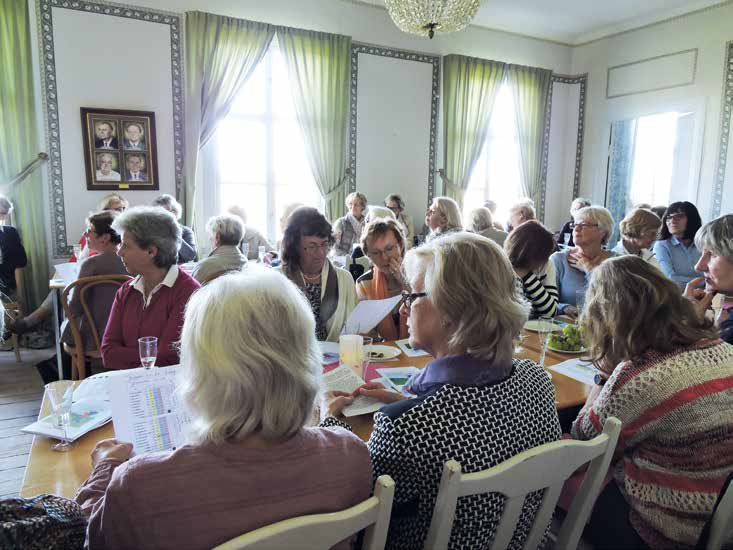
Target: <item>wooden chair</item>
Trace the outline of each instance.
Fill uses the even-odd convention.
[[[509,546],[527,494],[536,491],[544,490],[541,505],[537,512],[530,532],[524,543],[524,549],[534,549],[538,547],[550,522],[564,483],[582,465],[590,463],[583,481],[576,495],[560,530],[555,547],[564,550],[572,550],[576,548],[599,492],[613,455],[622,423],[617,418],[608,418],[602,434],[590,441],[562,440],[545,444],[526,451],[492,468],[476,473],[462,474],[460,463],[450,459],[444,466],[438,495],[424,549],[429,550],[447,549],[453,524],[458,497],[487,493],[501,493],[506,497],[503,514],[491,545],[492,549],[504,549]]]
[[[72,379],[82,379],[86,377],[86,359],[101,359],[101,339],[98,333],[93,315],[87,302],[86,294],[91,287],[106,284],[119,287],[131,278],[126,275],[98,275],[100,276],[83,277],[66,286],[61,295],[61,303],[68,321],[74,341],[74,346],[63,343],[63,349],[72,357]],[[69,304],[69,296],[72,291],[79,293],[79,298],[83,309],[85,322],[89,329],[93,339],[94,348],[86,352],[84,343],[79,326],[79,320],[73,313]]]
[[[297,548],[301,550],[323,550],[329,548],[366,528],[362,550],[379,550],[384,548],[386,541],[394,493],[394,482],[390,476],[382,475],[375,482],[374,495],[361,503],[339,512],[310,515],[284,520],[247,533],[218,546],[213,550],[277,550],[287,548]]]
[[[14,276],[16,284],[16,298],[11,301],[3,300],[3,306],[9,317],[13,319],[24,317],[25,308],[23,274],[23,268],[17,267],[14,271]],[[22,361],[20,353],[19,337],[16,333],[12,333],[11,338],[15,355],[16,362],[21,363]]]

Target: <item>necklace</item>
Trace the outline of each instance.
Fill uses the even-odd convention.
[[[312,283],[320,281],[321,277],[321,273],[319,273],[315,275],[306,275],[305,273],[301,271],[301,276],[305,285],[306,282]]]

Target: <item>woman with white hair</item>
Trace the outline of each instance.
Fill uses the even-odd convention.
[[[240,252],[239,245],[244,233],[244,225],[238,216],[224,214],[210,218],[207,223],[206,229],[210,239],[212,251],[206,258],[198,262],[190,274],[202,284],[208,281],[212,276],[229,271],[240,271],[246,266],[248,259]]]
[[[621,238],[613,250],[619,255],[633,254],[640,257],[661,271],[661,266],[654,253],[650,248],[655,241],[661,225],[661,219],[651,210],[643,208],[634,208],[619,224]]]
[[[562,226],[558,239],[559,244],[562,244],[573,247],[574,243],[572,233],[573,231],[572,226],[575,213],[582,208],[589,206],[592,204],[590,200],[582,197],[577,197],[571,202],[570,213],[571,218]]]
[[[135,207],[116,217],[111,227],[121,236],[121,244],[117,253],[128,271],[134,278],[122,285],[116,294],[101,344],[101,353],[105,369],[126,369],[140,367],[138,338],[148,336],[158,337],[158,351],[156,366],[176,365],[179,361],[176,343],[179,339],[186,303],[193,292],[200,287],[199,283],[184,271],[179,269],[176,263],[181,237],[181,230],[173,215],[161,208],[155,207]]]
[[[704,225],[695,235],[695,246],[702,254],[695,267],[696,271],[702,272],[704,276],[692,280],[686,285],[685,296],[693,301],[699,314],[703,316],[712,305],[716,295],[721,294],[722,299],[715,318],[715,324],[720,330],[722,339],[729,343],[733,344],[733,319],[730,314],[733,304],[733,215],[729,214],[720,217]],[[704,283],[705,289],[697,288]]]
[[[198,256],[197,247],[195,236],[191,228],[190,228],[179,223],[182,215],[182,206],[171,194],[162,194],[153,200],[152,205],[160,207],[174,215],[181,229],[181,240],[177,258],[177,263],[184,263],[196,261]]]
[[[599,206],[591,206],[582,208],[575,213],[573,225],[573,238],[575,246],[561,251],[555,252],[550,258],[554,265],[559,296],[558,311],[568,315],[574,315],[578,314],[577,305],[577,291],[585,291],[593,269],[605,260],[616,255],[613,251],[604,250],[604,246],[613,232],[613,219],[610,213],[606,208]]]
[[[365,212],[367,205],[367,199],[365,195],[359,192],[352,192],[347,196],[345,201],[347,209],[347,214],[335,221],[333,225],[334,245],[334,254],[343,256],[351,253],[354,244],[358,243],[365,223]]]
[[[470,212],[470,220],[468,230],[486,237],[494,241],[500,246],[502,246],[507,236],[507,232],[497,229],[494,224],[491,211],[485,207],[481,207],[475,209]]]
[[[534,207],[534,202],[528,198],[523,198],[509,208],[509,220],[507,225],[509,232],[526,221],[532,220],[536,220],[536,213]]]
[[[307,428],[320,385],[321,353],[314,336],[314,320],[308,304],[296,287],[275,271],[254,267],[242,273],[222,276],[196,293],[189,302],[181,336],[181,394],[192,418],[193,434],[188,444],[169,452],[145,454],[130,458],[131,445],[113,440],[101,441],[92,453],[93,471],[76,495],[76,501],[90,513],[87,544],[92,548],[211,548],[244,533],[295,516],[340,511],[369,497],[372,484],[372,469],[367,448],[359,438],[342,429]]]
[[[239,217],[242,221],[244,229],[243,236],[239,244],[239,248],[243,254],[245,254],[248,260],[259,260],[259,247],[264,245],[266,253],[271,253],[276,251],[268,240],[255,228],[247,224],[247,215],[245,209],[239,205],[232,205],[227,210],[228,213]]]
[[[374,383],[365,384],[358,392],[390,403],[374,415],[374,429],[368,443],[376,476],[388,473],[395,481],[395,497],[386,548],[422,549],[430,523],[444,463],[451,458],[460,462],[464,473],[485,470],[525,450],[560,438],[560,430],[553,386],[546,372],[533,361],[512,358],[514,341],[528,317],[529,306],[522,297],[509,261],[498,245],[482,236],[461,233],[442,237],[408,252],[403,263],[412,292],[405,292],[405,314],[409,314],[410,346],[426,350],[435,358],[410,382],[409,390],[415,397],[407,399]],[[484,548],[495,534],[505,501],[499,494],[487,494],[458,505],[450,548]],[[541,495],[533,495],[523,505],[523,521],[515,532],[511,547],[523,545],[541,502]],[[323,425],[347,425],[335,417],[354,398],[340,394],[329,402]]]
[[[463,230],[463,224],[458,204],[452,199],[448,197],[435,197],[430,206],[426,212],[425,223],[429,230],[429,233],[426,238],[427,243],[438,237]]]

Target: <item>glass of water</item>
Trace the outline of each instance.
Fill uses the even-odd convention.
[[[258,261],[263,264],[266,253],[266,247],[264,246],[259,246],[258,249]]]
[[[576,301],[577,317],[581,317],[580,316],[585,306],[586,290],[582,289],[576,291]]]
[[[59,419],[63,432],[63,440],[51,447],[53,451],[66,452],[70,450],[72,445],[68,440],[67,429],[70,419],[70,412],[72,404],[74,386],[74,382],[69,380],[61,380],[45,385],[46,394],[49,400],[54,417]]]
[[[140,360],[143,368],[150,368],[154,366],[157,357],[158,347],[158,337],[149,336],[147,337],[142,337],[138,339]]]
[[[73,245],[73,254],[77,261],[79,261],[82,253],[83,249],[81,245],[77,244],[78,245]]]
[[[250,247],[249,243],[243,243],[242,246],[242,254],[246,257],[248,258],[249,254],[249,247]]]
[[[542,368],[544,368],[549,335],[557,329],[557,325],[550,319],[545,319],[539,318],[536,323],[536,327],[540,348],[540,352],[539,363]]]

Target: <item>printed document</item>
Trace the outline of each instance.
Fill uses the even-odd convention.
[[[345,323],[343,334],[365,334],[369,332],[392,311],[402,298],[399,294],[391,298],[380,300],[368,300],[360,301],[352,311]]]
[[[347,365],[342,365],[323,375],[323,382],[327,391],[341,391],[351,393],[359,387],[364,384],[364,380],[351,370]],[[376,399],[360,395],[355,397],[354,402],[343,409],[343,414],[347,417],[373,413],[386,404]]]

